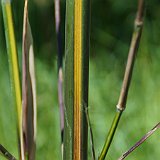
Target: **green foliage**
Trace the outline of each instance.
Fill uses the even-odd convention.
[[[90,77],[89,96],[89,109],[94,136],[96,155],[99,155],[104,142],[106,133],[109,128],[112,121],[121,86],[132,30],[133,22],[136,9],[135,0],[128,4],[128,0],[116,1],[103,1],[103,3],[99,3],[99,0],[93,0],[92,5],[91,36]],[[160,2],[156,0],[154,1],[148,1],[144,29],[137,59],[134,70],[133,77],[128,99],[126,110],[123,115],[110,150],[108,154],[109,159],[116,159],[131,146],[155,124],[159,121],[160,85],[160,78],[159,74],[160,70],[159,62],[160,56],[160,20],[160,16],[159,12],[160,6]],[[60,145],[59,112],[57,99],[57,84],[56,53],[56,46],[54,28],[54,23],[53,6],[51,2],[45,1],[43,6],[38,5],[37,1],[33,1],[30,5],[31,11],[29,17],[35,42],[36,64],[38,114],[37,117],[38,122],[37,139],[37,148],[36,159],[39,160],[60,159],[61,150]],[[1,10],[0,12],[0,75],[1,73],[0,82],[0,143],[4,145],[15,157],[18,157],[17,140],[16,131],[15,114],[11,98],[11,93],[9,81],[9,75],[7,57],[4,40],[4,32],[2,23]],[[151,159],[159,159],[159,136],[160,132],[158,131],[127,159],[131,160],[140,159],[150,160]],[[14,6],[20,6],[14,8],[14,14],[17,40],[21,47],[22,27],[22,15],[23,10],[19,0],[14,2]],[[91,155],[89,152],[89,159],[91,159]],[[19,46],[18,50],[21,51]]]

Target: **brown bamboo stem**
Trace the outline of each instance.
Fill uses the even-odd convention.
[[[104,160],[109,149],[119,122],[120,120],[120,118],[126,106],[127,98],[130,85],[131,81],[134,64],[140,41],[143,26],[144,10],[144,0],[139,0],[138,3],[137,15],[136,16],[134,25],[134,29],[130,46],[127,63],[125,72],[122,86],[121,90],[120,95],[117,106],[116,114],[114,119],[107,137],[103,148],[101,153],[99,157],[99,160]]]
[[[117,109],[122,110],[124,110],[126,106],[127,97],[128,95],[128,91],[129,89],[132,76],[133,69],[136,56],[140,41],[141,34],[142,32],[143,24],[144,6],[144,0],[139,0],[138,5],[138,9],[137,14],[135,20],[134,27],[134,31],[133,33],[130,47],[129,52],[126,68],[125,73],[121,90],[120,95],[117,106]]]

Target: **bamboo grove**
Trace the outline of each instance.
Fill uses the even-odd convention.
[[[145,0],[138,0],[137,12],[135,17],[133,33],[128,53],[128,57],[122,85],[117,105],[116,104],[115,116],[101,151],[97,156],[95,152],[96,148],[94,144],[94,134],[92,130],[92,126],[90,120],[90,114],[88,106],[89,92],[89,63],[91,28],[91,0],[66,0],[65,4],[66,10],[65,15],[65,37],[61,31],[62,23],[61,0],[54,0],[55,31],[57,46],[57,78],[58,80],[57,85],[59,108],[61,143],[61,159],[68,160],[88,160],[89,149],[91,151],[92,159],[96,159],[101,160],[108,159],[107,154],[109,150],[121,117],[126,107],[128,94],[132,78],[132,75],[137,54],[141,38],[144,23],[145,11]],[[10,76],[10,84],[12,92],[13,102],[16,112],[17,135],[19,156],[15,158],[1,143],[0,146],[0,151],[1,155],[10,160],[14,160],[18,159],[23,160],[36,160],[37,128],[37,104],[36,81],[33,38],[29,17],[29,0],[24,0],[23,26],[22,41],[22,54],[21,64],[19,64],[18,58],[17,43],[15,34],[15,30],[12,7],[13,0],[1,0],[1,5],[3,17],[3,22],[5,33],[7,51]],[[119,160],[123,160],[133,151],[138,147],[160,127],[159,123],[152,129],[119,158]],[[65,38],[65,45],[62,43],[64,36]],[[21,70],[18,66],[22,66]]]

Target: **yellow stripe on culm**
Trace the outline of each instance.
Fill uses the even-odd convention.
[[[73,156],[74,160],[80,160],[81,158],[81,86],[82,68],[82,0],[76,0],[75,2],[74,21],[74,141]]]

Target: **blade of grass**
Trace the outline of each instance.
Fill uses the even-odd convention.
[[[85,109],[87,122],[89,130],[90,136],[91,147],[92,157],[93,160],[96,160],[95,151],[94,142],[93,133],[92,129],[89,115],[88,110],[88,108]]]
[[[124,153],[122,155],[118,160],[123,160],[131,153],[137,148],[145,141],[158,129],[160,128],[160,122],[152,129],[144,136],[132,147],[127,151]]]
[[[64,124],[64,108],[63,91],[63,70],[62,72],[63,67],[62,62],[63,64],[63,59],[62,46],[61,31],[60,32],[61,25],[60,8],[60,0],[56,0],[54,1],[55,3],[55,18],[56,32],[57,38],[58,54],[58,96],[59,104],[60,116],[60,120],[61,136],[62,156],[63,154],[63,140]]]
[[[105,157],[109,149],[114,135],[120,119],[121,115],[124,110],[126,106],[127,98],[130,84],[131,80],[132,74],[133,69],[136,55],[138,50],[139,45],[142,31],[143,25],[144,6],[144,0],[139,0],[138,3],[137,15],[136,15],[134,27],[134,31],[132,37],[127,63],[124,77],[123,82],[119,99],[117,106],[116,117],[113,122],[111,126],[111,128],[106,139],[104,146],[99,157],[99,160],[101,160],[105,159]]]
[[[23,33],[23,44],[22,48],[23,52],[22,61],[22,93],[23,93],[22,97],[23,113],[23,128],[24,142],[25,156],[26,154],[28,158],[26,159],[33,160],[35,159],[36,141],[36,90],[35,77],[34,60],[33,41],[31,30],[28,17],[28,0],[25,0],[24,11]]]
[[[6,159],[11,160],[16,160],[16,158],[10,153],[0,144],[0,152]]]
[[[2,0],[1,3],[2,3],[2,7],[4,23],[5,32],[7,48],[8,57],[10,73],[10,78],[12,91],[15,107],[16,105],[17,115],[17,120],[18,134],[18,138],[20,145],[20,155],[22,159],[22,160],[24,159],[23,155],[24,155],[22,135],[22,111],[21,92],[20,81],[18,64],[17,51],[15,37],[13,21],[12,14],[11,1],[9,0]]]

